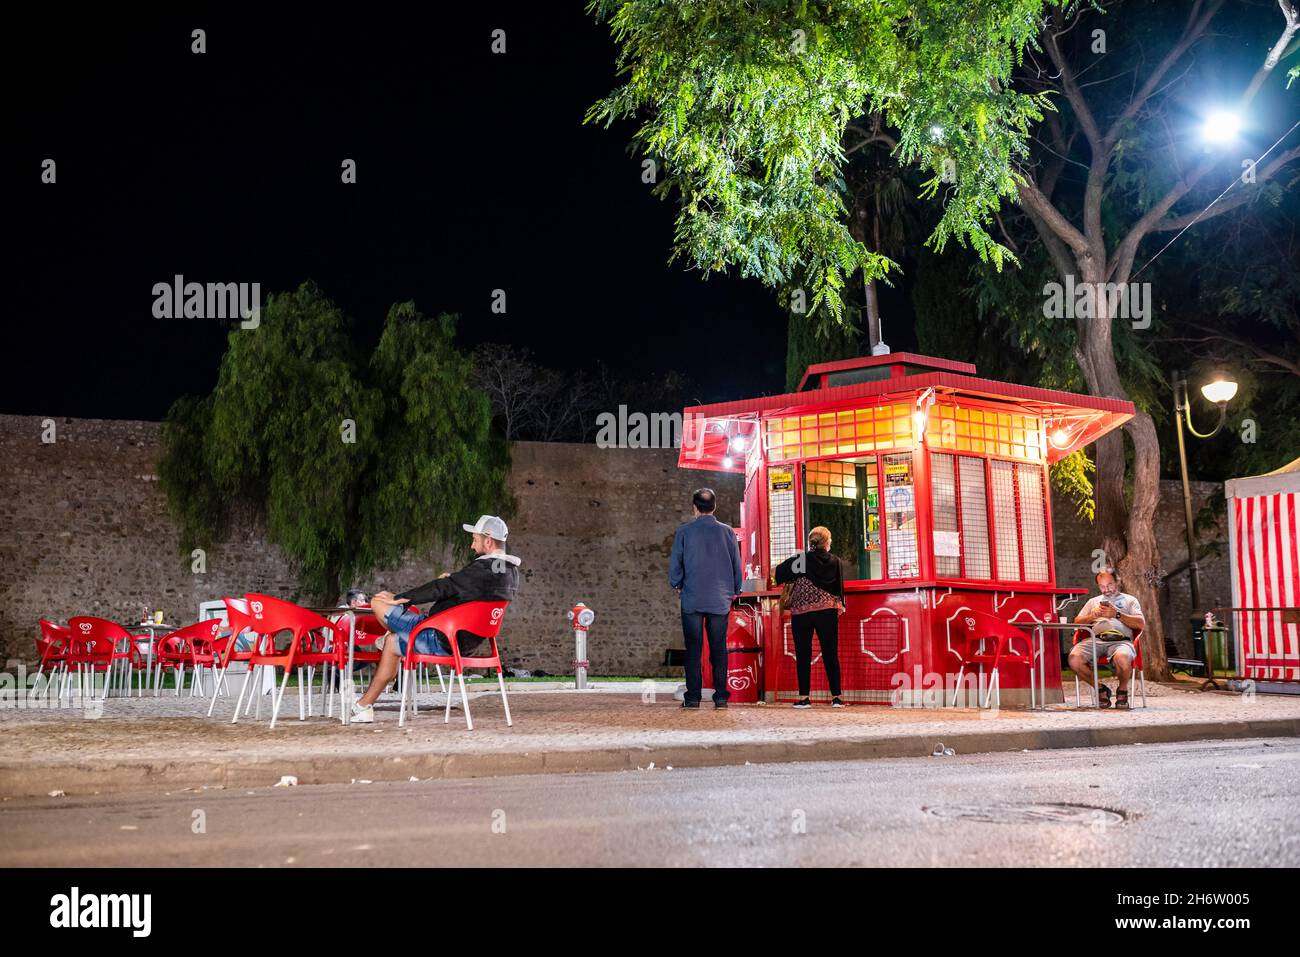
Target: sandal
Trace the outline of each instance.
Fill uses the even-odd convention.
[[[1111,693],[1109,687],[1104,683],[1100,683],[1097,690],[1098,706],[1101,709],[1108,709],[1111,705]]]
[[[1129,694],[1127,689],[1118,689],[1116,695],[1115,707],[1118,709],[1129,709]]]

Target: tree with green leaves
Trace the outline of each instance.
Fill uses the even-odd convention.
[[[1058,277],[1072,276],[1092,290],[1134,279],[1137,253],[1153,237],[1170,235],[1269,195],[1300,150],[1281,147],[1253,167],[1253,186],[1208,208],[1203,194],[1223,169],[1221,156],[1179,162],[1173,125],[1162,121],[1192,55],[1222,7],[1222,0],[1194,0],[1189,13],[1145,0],[1088,3],[1017,0],[862,0],[833,4],[712,0],[597,0],[588,9],[610,24],[625,82],[588,112],[591,122],[637,117],[633,144],[664,171],[656,190],[680,201],[673,253],[705,272],[733,267],[774,287],[806,281],[814,291],[811,316],[824,322],[843,322],[845,283],[859,271],[867,282],[885,276],[893,263],[852,234],[844,200],[845,131],[863,118],[895,139],[894,159],[929,172],[922,194],[942,199],[943,213],[927,243],[938,252],[953,238],[996,267],[1017,260],[998,213],[1003,202],[1015,202],[1032,223]],[[1159,492],[1159,442],[1150,413],[1143,408],[1124,428],[1132,444],[1131,465],[1120,433],[1097,443],[1097,522],[1100,542],[1149,614],[1147,669],[1158,677],[1166,672],[1158,604],[1159,555],[1153,520]],[[1103,295],[1077,317],[1072,358],[1091,394],[1130,399],[1117,357],[1114,310]],[[1265,54],[1233,100],[1242,110],[1267,88],[1300,25],[1293,0],[1278,0],[1283,22],[1264,45]],[[1080,80],[1099,39],[1093,27],[1119,11],[1134,13],[1126,45],[1110,30],[1113,58],[1099,77]],[[1140,194],[1123,174],[1135,163],[1156,163],[1167,180]],[[1138,217],[1120,221],[1111,199],[1119,195]]]
[[[409,552],[423,553],[462,541],[456,531],[468,515],[509,512],[507,444],[492,430],[489,400],[472,385],[469,358],[455,348],[455,316],[424,317],[410,302],[391,307],[379,344],[368,359],[352,340],[349,318],[310,281],[290,293],[269,296],[255,329],[232,328],[215,389],[207,397],[184,396],[173,405],[164,424],[160,478],[179,529],[183,552],[207,546],[241,516],[256,515],[265,520],[268,537],[298,568],[302,592],[315,602],[334,601],[344,584]]]
[[[836,4],[722,0],[595,0],[588,9],[609,25],[620,48],[617,62],[626,82],[588,110],[589,123],[639,118],[632,145],[657,166],[656,194],[680,198],[673,253],[706,273],[733,267],[776,288],[797,284],[813,291],[808,312],[842,323],[845,284],[858,271],[866,282],[884,277],[894,263],[856,238],[846,216],[844,166],[846,130],[862,117],[877,117],[890,128],[896,161],[928,168],[927,194],[946,190],[946,205],[932,238],[939,246],[954,236],[1000,267],[1008,252],[985,228],[999,202],[1017,195],[1011,160],[1027,155],[1026,133],[1047,106],[1046,99],[1013,91],[1009,83],[1024,46],[1037,32],[1044,0],[861,0]]]

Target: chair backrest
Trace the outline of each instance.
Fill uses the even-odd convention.
[[[386,624],[370,614],[364,614],[358,613],[355,617],[355,631],[352,642],[357,645],[372,645],[375,638],[384,635],[388,630]],[[344,612],[332,617],[332,624],[335,635],[345,642],[348,637],[349,623],[349,616]]]
[[[47,661],[52,655],[56,657],[67,653],[70,645],[71,633],[69,628],[65,626],[60,626],[44,619],[39,619],[40,636],[36,640],[37,652],[42,662]]]
[[[133,636],[120,625],[109,620],[91,616],[78,616],[70,619],[68,627],[71,634],[71,653],[83,657],[103,658],[112,655],[119,645],[125,641],[124,653],[129,653]]]
[[[973,646],[979,650],[984,640],[1001,639],[1003,643],[1004,656],[1021,657],[1032,652],[1032,641],[1028,632],[998,616],[986,612],[963,609],[953,622],[951,634],[956,638],[965,638],[967,651]],[[953,649],[964,661],[967,656]],[[1020,642],[1020,651],[1015,645]]]
[[[249,612],[247,600],[243,598],[229,597],[223,597],[223,601],[226,607],[226,615],[227,623],[231,630],[233,636],[237,636],[245,630],[252,627],[252,619]]]
[[[502,625],[508,600],[469,602],[457,605],[429,617],[412,629],[411,636],[417,636],[424,628],[433,627],[449,637],[453,653],[452,657],[458,662],[463,658],[479,657],[470,655],[462,656],[460,652],[459,633],[464,631],[494,642]],[[414,653],[415,642],[408,642],[408,659]]]
[[[196,622],[172,632],[160,639],[159,655],[171,657],[181,654],[188,656],[196,652],[205,654],[210,653],[213,645],[219,636],[222,629],[221,619],[214,618]]]
[[[334,625],[324,617],[287,601],[269,596],[249,592],[246,597],[253,630],[259,635],[259,654],[286,657],[296,653],[301,638],[308,632],[319,629],[333,629]],[[291,631],[294,637],[289,647],[278,653],[271,642],[277,633],[286,630]]]
[[[503,622],[504,612],[510,602],[501,600],[499,601],[479,601],[469,602],[454,606],[434,616],[439,630],[450,636],[465,631],[486,639],[497,637]]]
[[[252,647],[242,649],[238,648],[237,639],[247,631],[255,631],[246,598],[226,596],[222,600],[226,607],[226,618],[229,629],[229,638],[216,640],[213,647],[222,654],[221,667],[226,668],[232,660],[246,660],[253,654]]]

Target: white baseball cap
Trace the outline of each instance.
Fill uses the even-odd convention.
[[[505,541],[509,531],[506,524],[500,517],[489,515],[482,515],[474,525],[462,524],[463,529],[468,532],[487,535],[497,541]]]

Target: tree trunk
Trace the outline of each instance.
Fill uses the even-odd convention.
[[[1160,559],[1154,524],[1159,497],[1159,443],[1154,424],[1149,414],[1139,411],[1124,427],[1123,432],[1113,432],[1097,441],[1095,490],[1097,511],[1096,528],[1107,562],[1119,570],[1125,591],[1134,595],[1140,603],[1147,624],[1141,642],[1145,674],[1157,680],[1168,680],[1169,674],[1159,602]],[[1091,318],[1078,317],[1078,357],[1090,394],[1128,400],[1118,372],[1113,345],[1111,305],[1104,294],[1093,295]],[[1097,291],[1104,280],[1104,267],[1092,265],[1105,260],[1102,256],[1084,258],[1081,278]],[[1123,438],[1127,432],[1134,451],[1131,505],[1125,498],[1126,459]],[[1114,277],[1118,282],[1128,277]]]

